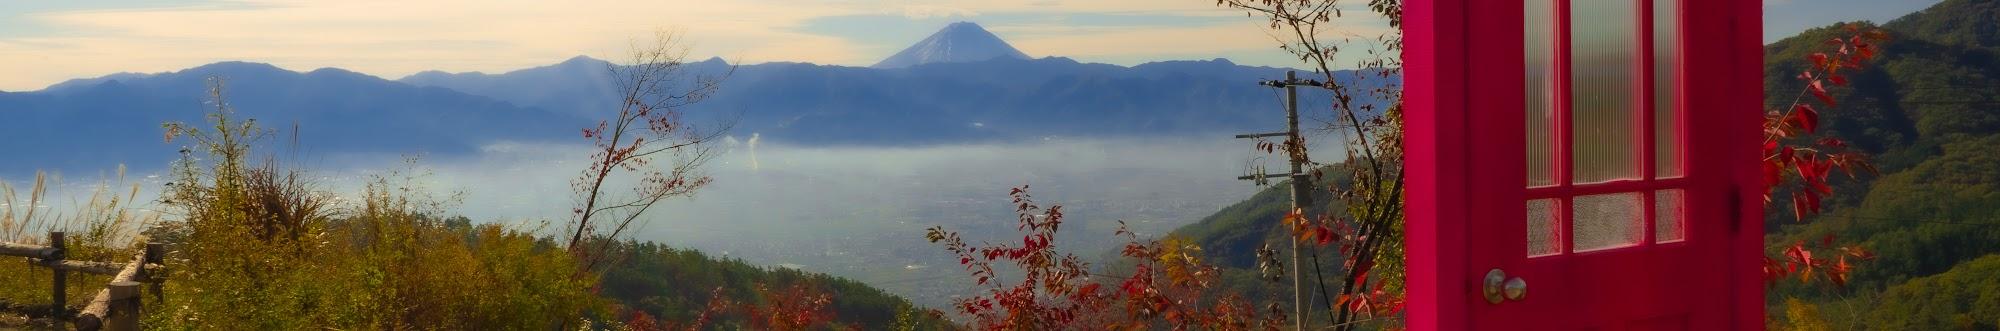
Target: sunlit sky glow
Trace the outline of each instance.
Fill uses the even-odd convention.
[[[0,2],[0,81],[0,91],[36,90],[60,81],[114,73],[171,71],[224,60],[264,62],[295,70],[338,67],[392,79],[425,70],[498,72],[553,63],[578,55],[613,59],[635,39],[662,28],[680,30],[692,43],[696,58],[717,56],[743,63],[786,61],[855,66],[869,65],[954,21],[978,22],[1032,56],[1066,56],[1082,61],[1129,65],[1153,61],[1223,58],[1251,65],[1298,66],[1296,60],[1276,48],[1262,21],[1205,0],[1000,0],[784,1],[775,0],[669,1],[360,0],[346,1],[267,0],[161,1],[157,0],[31,1]],[[1770,39],[1836,20],[1886,20],[1929,5],[1938,0],[1767,0]],[[1384,33],[1387,24],[1357,9],[1335,29],[1338,35],[1367,39]]]

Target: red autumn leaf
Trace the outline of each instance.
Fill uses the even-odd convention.
[[[1819,114],[1817,110],[1810,106],[1805,104],[1800,104],[1795,107],[1793,114],[1793,124],[1809,133],[1816,133],[1817,125],[1819,121]]]
[[[1762,271],[1767,284],[1775,284],[1779,279],[1785,277],[1786,271],[1781,264],[1781,263],[1767,256],[1763,258]]]
[[[1792,198],[1794,215],[1795,215],[1795,221],[1804,222],[1804,218],[1808,213],[1808,207],[1806,206],[1805,199],[1800,196],[1806,192],[1800,191],[1795,191]]]
[[[1847,271],[1851,268],[1843,257],[1834,268],[1832,268],[1827,271],[1827,278],[1838,287],[1844,287],[1847,280]]]
[[[1838,104],[1825,89],[1821,80],[1811,80],[1808,85],[1808,91],[1825,104],[1830,107],[1836,106]]]
[[[1818,193],[1809,193],[1806,195],[1807,199],[1807,205],[1813,213],[1817,213],[1822,210],[1821,199],[1821,195]],[[1823,184],[1817,185],[1825,191],[1825,185]]]
[[[1364,295],[1352,296],[1350,297],[1343,295],[1346,300],[1346,305],[1348,310],[1357,311],[1361,310],[1368,305],[1368,298]]]
[[[1819,194],[1832,194],[1832,190],[1831,186],[1827,185],[1825,179],[1828,175],[1829,165],[1823,164],[1815,167],[1819,173],[1815,174],[1816,178],[1815,180],[1807,181],[1809,188],[1818,191]],[[1818,200],[1818,195],[1815,195],[1813,200],[1816,207]],[[1815,211],[1819,208],[1815,207]]]
[[[1788,248],[1786,254],[1796,262],[1809,266],[1813,264],[1812,256],[1812,252],[1804,246],[1804,242],[1798,242]]]
[[[1366,279],[1368,273],[1374,264],[1374,260],[1370,259],[1368,260],[1363,260],[1354,267],[1353,273],[1356,279]]]

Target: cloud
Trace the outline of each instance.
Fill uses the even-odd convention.
[[[904,6],[902,13],[905,18],[914,19],[947,18],[966,18],[978,16],[978,12],[962,8],[941,6],[923,5]]]
[[[1131,57],[1135,55],[1144,55],[1154,58],[1212,58],[1221,53],[1264,51],[1275,55],[1284,56],[1274,48],[1278,43],[1272,36],[1272,31],[1257,22],[1225,22],[1217,24],[1186,26],[1097,27],[1066,25],[1006,25],[991,27],[995,32],[1006,36],[1011,43],[1028,53],[1075,57],[1086,60]],[[1369,40],[1389,31],[1386,24],[1376,25],[1364,21],[1332,27],[1327,35],[1354,36],[1353,40]],[[1349,53],[1357,53],[1365,47],[1356,44]]]
[[[1242,173],[1242,163],[1256,155],[1245,142],[1209,136],[1110,139],[1054,139],[1050,141],[895,147],[806,147],[766,141],[757,148],[763,167],[755,172],[741,165],[751,156],[739,149],[718,155],[703,171],[715,180],[690,198],[667,200],[649,211],[635,239],[697,249],[761,265],[800,264],[809,269],[874,282],[949,274],[951,267],[902,272],[904,266],[952,261],[921,236],[923,229],[934,225],[962,231],[969,241],[996,240],[1014,233],[1014,211],[1005,191],[1031,183],[1037,202],[1062,205],[1069,216],[1061,242],[1081,251],[1111,250],[1116,242],[1081,238],[1109,238],[1120,220],[1143,236],[1158,235],[1255,194],[1259,187],[1233,178]],[[427,157],[413,173],[429,173],[417,182],[439,196],[462,191],[462,203],[449,210],[476,220],[535,228],[542,221],[568,221],[575,199],[568,187],[593,150],[588,145],[506,142],[486,146],[478,154]],[[400,155],[332,155],[312,172],[329,191],[351,197],[369,175],[405,166]],[[888,290],[937,306],[949,301],[933,284],[896,284]],[[622,179],[607,193],[629,192]]]
[[[217,6],[44,12],[24,16],[62,32],[0,39],[0,77],[0,89],[33,90],[64,79],[121,71],[158,72],[232,59],[266,62],[293,69],[337,67],[393,78],[423,70],[470,71],[502,71],[552,63],[580,54],[614,59],[629,46],[629,40],[660,28],[683,29],[698,56],[719,56],[750,61],[782,60],[845,63],[865,61],[858,50],[840,38],[796,32],[788,28],[818,16],[862,13],[854,9],[826,4],[758,1],[615,1],[511,2],[506,5],[470,0],[408,1],[363,0],[354,1],[244,0],[241,6]]]

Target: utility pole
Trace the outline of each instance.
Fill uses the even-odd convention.
[[[1283,136],[1287,139],[1285,146],[1290,164],[1290,173],[1284,176],[1290,177],[1292,205],[1293,210],[1304,210],[1312,205],[1310,193],[1312,189],[1311,176],[1304,169],[1306,160],[1302,159],[1306,153],[1304,141],[1299,132],[1297,85],[1318,85],[1315,81],[1301,81],[1296,78],[1296,72],[1288,71],[1284,81],[1267,81],[1258,83],[1262,85],[1285,89],[1287,121],[1286,132],[1238,135],[1238,139],[1248,139]],[[1291,242],[1291,266],[1294,294],[1294,307],[1293,311],[1295,330],[1304,330],[1309,317],[1308,303],[1310,296],[1305,294],[1305,283],[1302,268],[1305,264],[1301,252],[1302,244],[1294,238]],[[1266,178],[1270,177],[1260,171],[1252,175],[1239,177],[1238,180],[1252,180],[1263,186]]]

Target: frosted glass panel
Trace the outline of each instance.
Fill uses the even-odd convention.
[[[1657,178],[1669,178],[1680,177],[1683,172],[1681,168],[1677,115],[1679,80],[1678,74],[1679,58],[1678,10],[1680,0],[1653,0],[1654,25],[1653,29],[1655,121],[1655,174]]]
[[[1555,200],[1551,199],[1528,200],[1526,214],[1527,230],[1526,239],[1527,255],[1531,257],[1551,255],[1560,253],[1555,215],[1557,215]]]
[[[1551,186],[1555,184],[1553,172],[1554,121],[1553,112],[1554,37],[1553,0],[1524,0],[1525,16],[1525,69],[1526,113],[1527,187]]]
[[[1575,183],[1591,183],[1638,178],[1638,115],[1636,90],[1638,78],[1636,30],[1637,15],[1636,0],[1572,0],[1571,5],[1572,102],[1573,179]]]
[[[1643,214],[1641,194],[1636,192],[1614,194],[1579,196],[1574,199],[1571,235],[1574,251],[1579,252],[1630,246],[1641,242],[1644,235],[1642,218]]]
[[[1683,208],[1684,204],[1684,191],[1677,189],[1655,191],[1655,230],[1656,242],[1670,242],[1685,240],[1685,225]]]

